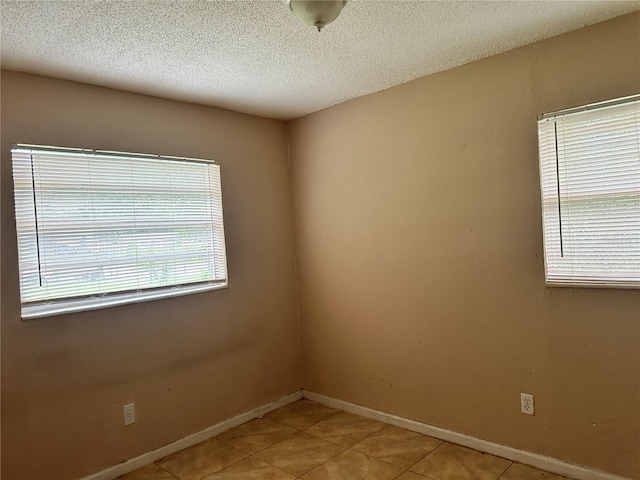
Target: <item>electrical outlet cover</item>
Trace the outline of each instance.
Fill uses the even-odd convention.
[[[534,399],[532,394],[520,393],[521,407],[521,413],[530,415],[534,415]]]
[[[124,424],[125,426],[133,424],[136,420],[135,413],[135,404],[133,403],[129,403],[131,404],[124,405],[123,409],[124,415]]]

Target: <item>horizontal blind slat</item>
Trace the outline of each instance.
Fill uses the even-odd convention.
[[[103,154],[18,147],[12,150],[20,274],[21,298],[24,305],[45,301],[69,303],[65,299],[145,291],[164,287],[212,282],[226,282],[226,261],[219,165],[204,161],[186,161],[123,155],[115,157]]]
[[[635,99],[626,103],[544,119],[538,122],[538,132],[543,225],[545,240],[545,262],[547,283],[578,285],[640,287],[640,101]]]

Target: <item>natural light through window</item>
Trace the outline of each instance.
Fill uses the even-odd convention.
[[[23,318],[44,316],[197,292],[227,286],[227,272],[219,166],[212,161],[110,152],[18,145],[12,151],[22,310]]]
[[[547,283],[551,285],[618,287],[640,288],[640,95],[545,115],[540,118],[538,127],[546,274]]]

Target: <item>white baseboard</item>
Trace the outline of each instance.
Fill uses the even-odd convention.
[[[271,411],[294,402],[303,397],[302,389],[279,399],[211,426],[174,442],[126,461],[120,464],[113,466],[84,478],[81,480],[111,480],[144,466],[152,463],[168,455],[206,440],[232,428],[264,415]]]
[[[305,390],[299,390],[279,399],[211,426],[174,442],[86,477],[81,480],[111,480],[156,461],[168,455],[208,439],[237,426],[264,415],[269,412],[304,398],[368,418],[377,420],[446,441],[542,469],[554,473],[567,476],[579,480],[630,480],[628,478],[578,465],[567,463],[557,459],[517,449],[397,416],[319,394]]]
[[[630,480],[628,478],[578,465],[567,463],[557,459],[530,452],[524,451],[430,425],[368,408],[309,391],[303,389],[303,397],[307,399],[355,414],[380,421],[443,440],[514,461],[554,473],[570,477],[579,480]]]

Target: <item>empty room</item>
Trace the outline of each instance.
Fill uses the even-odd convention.
[[[191,1],[1,0],[1,77],[0,474],[5,480],[640,480],[640,1],[196,0]]]

